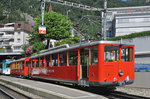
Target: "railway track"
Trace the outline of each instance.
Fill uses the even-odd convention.
[[[133,95],[121,92],[117,91],[112,91],[114,92],[111,92],[106,95],[103,95],[110,99],[150,99],[150,98],[141,96]]]
[[[0,92],[1,96],[0,94],[0,99],[31,99],[31,98],[22,94],[15,91],[4,86],[0,85]]]

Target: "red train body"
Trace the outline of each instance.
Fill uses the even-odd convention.
[[[133,83],[134,79],[134,47],[133,45],[121,44],[120,42],[108,41],[96,41],[98,42],[85,43],[77,45],[71,47],[61,48],[56,48],[50,49],[45,52],[39,54],[35,56],[33,56],[23,59],[17,60],[11,63],[11,74],[14,75],[20,75],[25,76],[52,80],[72,83],[84,86],[116,86],[129,84]],[[14,65],[18,63],[20,63],[20,69],[18,65],[14,66]],[[24,61],[24,68],[22,65]]]

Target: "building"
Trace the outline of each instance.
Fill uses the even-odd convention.
[[[23,45],[28,43],[27,39],[28,39],[30,31],[31,33],[32,31],[32,27],[29,25],[22,22],[18,22],[20,23],[9,23],[2,25],[0,25],[0,50],[1,48],[0,53],[14,53],[18,52],[19,53],[23,52],[22,47]]]
[[[149,3],[150,1],[150,0],[146,0],[146,3]]]
[[[128,7],[112,8],[108,8],[107,16],[106,21],[107,19],[107,37],[112,37],[125,35],[137,32],[148,31],[150,30],[150,6],[140,6],[136,7]],[[102,15],[103,17],[103,14]]]
[[[150,48],[149,44],[150,40],[150,36],[143,36],[145,37],[141,37],[129,39],[123,40],[122,42],[126,43],[130,43],[135,45],[135,71],[150,72]]]

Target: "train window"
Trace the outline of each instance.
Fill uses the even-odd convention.
[[[30,64],[28,60],[26,63],[26,67],[29,67],[29,63]]]
[[[112,62],[119,61],[119,46],[105,46],[104,60],[107,62]]]
[[[52,66],[58,66],[58,54],[53,54],[52,57]]]
[[[35,60],[32,60],[32,67],[35,67]]]
[[[20,64],[20,70],[21,68],[21,62]]]
[[[63,52],[65,53],[60,53],[59,56],[59,66],[66,66],[67,64],[67,52]]]
[[[44,57],[40,57],[40,67],[44,67]]]
[[[24,62],[22,62],[22,69],[24,69]]]
[[[75,51],[69,51],[68,55],[69,53],[69,66],[77,65],[78,61],[78,51],[77,50]]]
[[[15,69],[15,63],[13,63],[13,69]]]
[[[36,58],[37,62],[36,60],[36,67],[39,67],[39,58]]]
[[[89,50],[91,50],[91,65],[99,64],[98,63],[98,47],[93,47]]]
[[[0,64],[0,68],[2,68],[2,64]]]
[[[88,66],[89,62],[89,48],[83,48],[85,49],[80,49],[80,64],[83,66]]]
[[[15,64],[15,69],[17,69],[17,61]]]
[[[50,65],[50,55],[49,55],[45,57],[46,59],[46,66],[49,67]]]
[[[129,47],[122,47],[121,50],[121,61],[126,62],[132,61],[133,59],[133,48]]]
[[[11,66],[8,64],[6,64],[6,68],[9,68]]]

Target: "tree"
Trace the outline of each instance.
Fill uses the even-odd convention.
[[[23,56],[27,57],[25,56],[37,55],[35,54],[40,53],[38,52],[44,49],[44,45],[43,42],[36,42],[32,45],[27,44],[22,47],[24,51],[22,54],[23,54]]]
[[[56,46],[58,46],[64,44],[74,44],[79,42],[81,40],[76,36],[68,38],[61,40],[63,41],[57,42],[56,41]]]
[[[40,14],[35,20],[35,24],[33,32],[30,35],[30,40],[28,40],[32,43],[37,42],[37,40],[38,38],[38,41],[42,41],[46,39],[48,40],[48,42],[46,48],[48,48],[50,38],[51,39],[59,40],[67,38],[71,36],[72,24],[70,20],[67,20],[69,19],[65,16],[58,13],[51,11],[53,12],[46,12],[44,16],[44,25],[46,28],[47,34],[43,35],[44,34],[39,34],[38,31],[38,27],[41,26],[42,19]]]

